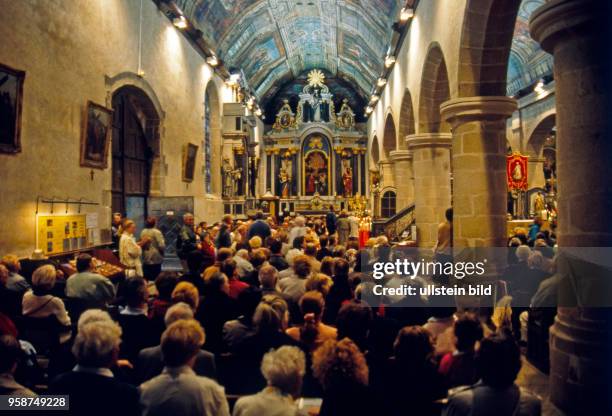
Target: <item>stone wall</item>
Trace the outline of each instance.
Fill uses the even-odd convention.
[[[35,220],[36,200],[38,196],[89,200],[101,204],[95,207],[83,208],[82,212],[98,212],[102,228],[110,228],[111,180],[110,157],[108,169],[93,170],[79,166],[79,152],[84,110],[88,100],[110,107],[113,92],[127,83],[142,88],[157,106],[161,116],[160,141],[160,162],[154,173],[160,196],[194,196],[197,220],[217,220],[223,214],[219,195],[204,195],[203,156],[197,159],[195,179],[191,184],[183,182],[181,176],[182,153],[184,145],[189,142],[196,144],[201,155],[203,138],[204,92],[208,83],[213,83],[220,101],[227,96],[221,80],[215,75],[196,51],[150,0],[82,0],[75,2],[44,0],[0,0],[0,63],[26,72],[21,129],[22,152],[16,155],[0,155],[0,176],[4,195],[0,200],[0,253],[14,252],[20,255],[29,255],[35,247]],[[220,128],[213,136],[213,149],[221,149]],[[139,46],[139,25],[142,6],[142,41]],[[144,77],[138,78],[139,50]],[[65,205],[55,206],[55,212],[65,212]],[[44,213],[51,207],[41,204],[39,212]]]

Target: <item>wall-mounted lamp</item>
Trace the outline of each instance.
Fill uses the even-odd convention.
[[[375,103],[379,100],[379,96],[376,94],[374,94],[371,96],[370,103]]]
[[[395,56],[391,55],[387,55],[385,59],[384,64],[386,68],[390,68],[396,61],[396,60]]]
[[[188,24],[188,23],[185,17],[181,15],[182,16],[175,17],[173,20],[173,25],[177,28],[183,30],[187,28]]]
[[[377,85],[378,87],[382,87],[386,85],[387,81],[384,77],[379,77],[377,81]]]
[[[536,85],[534,89],[534,93],[535,92],[538,94],[545,92],[544,85],[545,87],[544,80],[542,79],[540,79]]]
[[[215,67],[219,64],[219,62],[218,58],[214,55],[211,56],[206,58],[206,61],[210,66]]]
[[[367,107],[366,107],[365,111],[366,115],[368,115],[372,113],[373,111],[373,107],[369,106]]]
[[[401,9],[400,16],[400,20],[401,22],[405,22],[414,17],[414,10],[413,8],[409,8],[405,7]]]

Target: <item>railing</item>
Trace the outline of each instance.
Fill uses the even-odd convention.
[[[372,225],[372,235],[375,236],[383,234],[386,235],[389,241],[396,241],[401,239],[402,234],[407,230],[410,236],[411,225],[415,223],[415,205],[413,203],[399,211],[392,217],[384,219],[382,218],[373,220]]]

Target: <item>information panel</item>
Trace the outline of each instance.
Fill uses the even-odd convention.
[[[42,250],[47,255],[83,249],[89,247],[88,240],[87,214],[66,214],[64,215],[41,215],[37,216],[37,247]]]

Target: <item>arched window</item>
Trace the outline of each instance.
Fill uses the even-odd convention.
[[[208,194],[212,194],[211,162],[211,107],[209,99],[208,92],[205,93],[204,108],[204,144],[203,142],[204,162],[205,176],[204,180],[205,184],[205,192]]]
[[[382,195],[381,206],[381,216],[384,218],[390,218],[396,214],[396,193],[393,191],[387,191]]]

